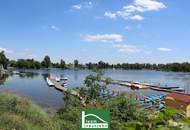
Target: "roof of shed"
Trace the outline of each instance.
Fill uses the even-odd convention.
[[[190,103],[190,95],[181,94],[175,93],[170,93],[166,96],[169,97],[171,97],[179,101],[185,102],[186,103]]]

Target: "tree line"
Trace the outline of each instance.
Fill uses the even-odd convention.
[[[11,60],[7,58],[3,50],[1,53],[0,51],[0,64],[6,69],[9,65],[9,67],[13,67],[21,69],[31,69],[50,68],[59,68],[66,69],[70,68],[85,69],[95,69],[93,68],[102,69],[117,69],[136,70],[144,70],[142,69],[150,70],[165,71],[184,72],[190,72],[190,64],[189,62],[179,63],[158,64],[143,63],[132,63],[134,64],[126,63],[110,64],[107,62],[99,61],[98,63],[94,63],[90,62],[85,64],[80,64],[78,60],[74,60],[73,63],[68,63],[68,64],[62,59],[61,58],[60,62],[54,63],[52,62],[50,57],[49,56],[45,56],[43,60],[41,62],[33,59],[25,59]]]
[[[97,63],[91,63],[91,62],[87,64],[86,65],[88,69],[97,68],[102,69],[106,69],[108,68],[113,69],[111,68],[117,69],[134,70],[149,70],[166,71],[183,72],[190,72],[190,64],[189,62],[177,63],[160,64],[155,64],[145,63],[139,64],[141,63],[135,63],[131,64],[129,63],[125,63],[119,64],[121,63],[116,64],[112,64],[106,63],[102,61],[101,61]]]

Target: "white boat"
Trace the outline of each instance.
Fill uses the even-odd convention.
[[[180,87],[178,88],[174,88],[171,90],[176,91],[185,91],[185,89]]]
[[[13,71],[12,73],[16,75],[21,73],[18,71]]]
[[[59,79],[63,80],[68,80],[68,78],[66,77],[63,77]]]
[[[54,86],[55,85],[51,82],[50,77],[47,77],[46,80],[48,85],[50,86]]]
[[[55,80],[58,82],[62,81],[61,80],[61,78],[59,77],[55,77]]]
[[[67,83],[63,83],[62,85],[63,87],[67,87]]]

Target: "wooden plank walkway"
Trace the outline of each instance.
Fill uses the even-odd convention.
[[[70,94],[75,96],[79,98],[80,99],[82,104],[85,106],[86,106],[84,98],[80,96],[78,92],[74,90],[70,89],[67,88],[62,86],[60,83],[55,80],[56,79],[51,78],[50,80],[54,85],[55,88],[61,91],[65,92],[70,91]]]
[[[151,89],[155,91],[159,91],[171,93],[176,93],[185,95],[189,95],[190,97],[190,94],[188,93],[177,91],[164,88],[160,88],[159,86],[153,85],[150,84],[149,87],[149,89]],[[121,86],[131,87],[131,86],[133,83],[137,84],[142,85],[142,83],[134,82],[135,81],[131,82],[133,81],[118,80],[114,80],[110,81],[110,84],[116,84]],[[105,79],[100,80],[103,82],[105,82]],[[130,86],[128,84],[132,84]],[[125,83],[126,81],[126,85]]]

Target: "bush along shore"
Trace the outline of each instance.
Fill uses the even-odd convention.
[[[76,89],[86,100],[86,107],[81,103],[80,99],[76,97],[71,95],[69,91],[64,93],[64,103],[63,107],[58,110],[54,116],[50,116],[47,112],[25,97],[19,96],[13,93],[5,92],[0,92],[0,129],[7,130],[80,130],[80,111],[85,108],[108,108],[110,111],[111,120],[110,127],[111,130],[181,130],[190,129],[190,119],[182,116],[180,111],[167,107],[159,111],[155,110],[151,111],[145,111],[138,107],[138,102],[131,96],[133,95],[126,93],[113,98],[110,94],[103,96],[99,94],[100,90],[106,90],[107,88],[106,84],[99,84],[102,74],[100,73],[94,73],[88,76],[87,76],[84,82],[85,85]]]

